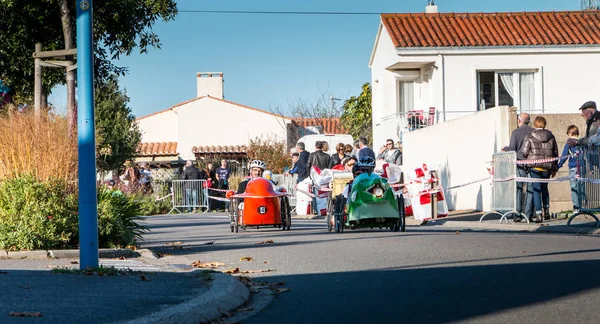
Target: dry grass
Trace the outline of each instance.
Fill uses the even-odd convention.
[[[77,136],[68,137],[67,120],[63,117],[43,112],[41,117],[37,122],[32,112],[21,113],[11,112],[0,116],[0,178],[13,178],[25,174],[30,174],[41,180],[46,180],[50,178],[57,178],[70,183],[77,178]]]

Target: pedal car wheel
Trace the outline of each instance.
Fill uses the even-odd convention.
[[[285,198],[286,210],[287,228],[288,232],[291,228],[291,224],[292,220],[291,219],[291,207],[289,203],[289,200],[286,196]]]
[[[396,231],[401,230],[399,231],[404,232],[406,231],[405,226],[406,225],[405,212],[404,200],[403,195],[401,195],[396,198],[397,200],[399,215],[399,219],[397,224],[395,227],[394,231]]]
[[[335,202],[336,200],[334,207],[334,215],[335,227],[336,233],[343,233],[344,225],[344,220],[343,222],[344,214],[344,208],[345,200],[342,195],[335,198]]]

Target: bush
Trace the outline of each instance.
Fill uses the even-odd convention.
[[[45,112],[43,112],[37,121],[32,111],[21,113],[12,111],[0,116],[0,178],[17,178],[24,174],[29,174],[39,180],[60,179],[74,187],[77,177],[77,141],[76,130],[73,130],[75,136],[69,136],[66,118]]]
[[[55,179],[43,181],[36,180],[33,176],[23,176],[13,179],[5,179],[0,182],[0,249],[11,251],[38,250],[69,248],[77,248],[79,243],[79,230],[78,205],[77,194],[69,192],[64,181]],[[125,247],[135,243],[148,228],[137,223],[141,218],[141,205],[135,196],[128,196],[117,190],[110,190],[101,186],[98,190],[98,213],[99,247],[104,248]]]
[[[128,196],[118,190],[112,190],[105,187],[98,187],[98,213],[99,243],[100,247],[123,247],[135,244],[136,240],[141,240],[144,232],[149,230],[145,227],[136,222],[142,219],[141,215],[142,211],[140,202],[135,197],[135,195]]]
[[[171,210],[172,206],[172,201],[169,197],[159,201],[157,201],[155,196],[151,195],[139,195],[135,198],[140,204],[140,215],[155,215],[166,214]]]
[[[248,160],[251,161],[255,159],[263,160],[267,164],[267,169],[276,174],[282,174],[284,167],[291,165],[291,158],[286,151],[286,144],[285,142],[274,137],[269,137],[265,138],[261,137],[256,137],[254,140],[250,140],[247,151]]]
[[[5,179],[0,182],[0,248],[11,251],[77,247],[78,238],[78,232],[77,198],[75,194],[68,192],[64,181],[53,179],[45,181],[38,181],[31,175],[10,179]]]

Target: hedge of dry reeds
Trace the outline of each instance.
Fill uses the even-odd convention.
[[[40,118],[36,120],[33,112],[10,112],[0,116],[0,179],[7,178],[15,178],[25,174],[29,174],[42,181],[52,178],[62,180],[72,184],[77,178],[77,139],[75,135],[69,137],[67,121],[64,117],[44,112]]]

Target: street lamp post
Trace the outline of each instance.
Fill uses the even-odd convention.
[[[96,187],[95,133],[94,116],[94,87],[92,13],[92,0],[76,0],[77,9],[76,31],[77,37],[77,62],[78,114],[78,146],[79,204],[79,219],[80,269],[95,268],[99,266],[98,242],[97,198]]]

